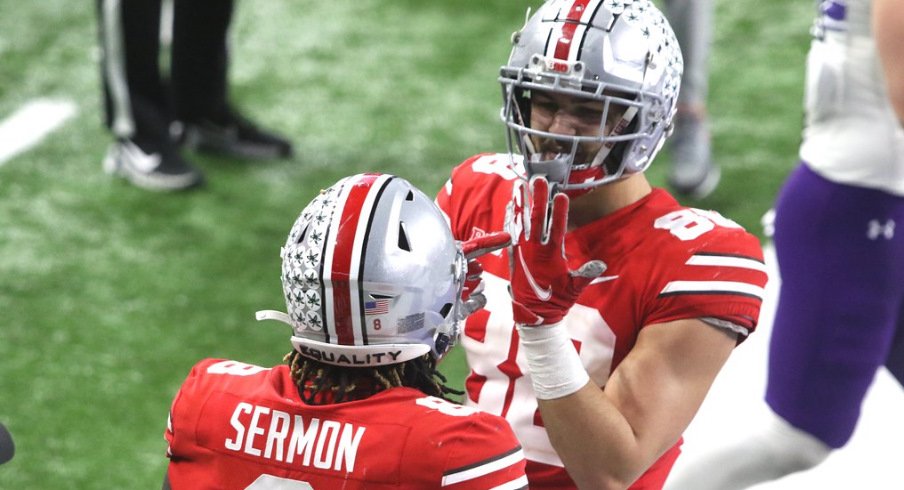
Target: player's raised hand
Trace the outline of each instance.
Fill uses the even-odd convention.
[[[483,294],[483,284],[481,276],[483,269],[477,259],[483,255],[503,248],[511,244],[511,238],[510,233],[499,231],[476,237],[461,243],[461,248],[467,262],[467,269],[465,283],[462,292],[463,309],[464,317],[484,307],[487,300]]]
[[[606,265],[600,260],[589,261],[574,271],[569,268],[564,250],[564,242],[567,223],[569,200],[567,195],[558,192],[550,201],[550,186],[544,176],[534,176],[529,183],[524,202],[529,204],[530,214],[527,225],[523,229],[513,251],[512,264],[512,288],[514,321],[518,324],[530,326],[554,324],[560,322],[574,304],[583,289],[594,279],[605,271]]]

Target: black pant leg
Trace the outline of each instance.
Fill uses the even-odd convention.
[[[100,45],[102,49],[101,71],[106,124],[118,137],[132,137],[137,134],[153,134],[155,138],[165,136],[168,117],[168,102],[167,89],[159,70],[160,45],[159,40],[161,0],[97,0],[97,8]]]
[[[222,118],[228,108],[228,54],[227,37],[234,6],[233,0],[175,0],[171,76],[174,106],[178,118],[187,122],[205,118],[216,120]]]

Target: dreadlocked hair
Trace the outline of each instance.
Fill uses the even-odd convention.
[[[433,396],[455,402],[449,395],[461,396],[464,392],[452,388],[446,385],[448,379],[436,369],[435,359],[429,354],[402,363],[372,367],[341,367],[320,362],[303,356],[294,350],[284,356],[292,377],[304,402],[311,405],[320,405],[362,399],[394,387],[408,387],[417,389],[429,396]]]

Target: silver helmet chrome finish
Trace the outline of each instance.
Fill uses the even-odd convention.
[[[673,31],[663,14],[648,0],[621,1],[611,0],[549,0],[540,7],[512,37],[513,47],[507,64],[501,68],[499,80],[502,85],[504,102],[501,115],[507,127],[509,152],[522,154],[528,175],[543,174],[561,190],[583,190],[602,185],[646,169],[671,132],[683,68],[681,52]],[[532,91],[546,91],[603,102],[599,135],[564,135],[530,128],[530,98]],[[545,158],[535,142],[545,139],[562,147],[553,158]],[[607,132],[605,122],[611,119],[609,111],[619,111],[621,116],[609,125],[613,128]],[[594,147],[592,152],[582,152],[582,145]]]
[[[292,345],[302,355],[328,364],[353,367],[376,366],[399,363],[431,353],[438,361],[458,339],[462,289],[466,272],[466,261],[441,212],[432,200],[404,179],[386,174],[360,174],[344,178],[318,195],[302,212],[294,224],[282,251],[282,281],[288,312],[258,311],[258,319],[278,319],[293,327]]]

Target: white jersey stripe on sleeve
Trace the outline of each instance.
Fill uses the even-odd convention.
[[[698,254],[692,256],[687,260],[686,264],[696,266],[712,266],[731,267],[749,269],[764,272],[766,272],[766,267],[764,263],[758,260],[744,257],[723,255],[704,255]]]
[[[528,489],[528,481],[526,475],[523,475],[518,478],[509,482],[503,484],[492,488],[489,490],[513,490]]]
[[[762,300],[764,296],[764,288],[747,283],[730,281],[670,281],[663,289],[660,293],[660,296],[666,295],[685,294],[738,294],[748,296],[752,296]]]
[[[448,473],[443,476],[441,485],[443,487],[478,478],[510,466],[524,459],[524,455],[523,451],[520,447],[515,450],[495,458],[490,459],[468,467]]]

